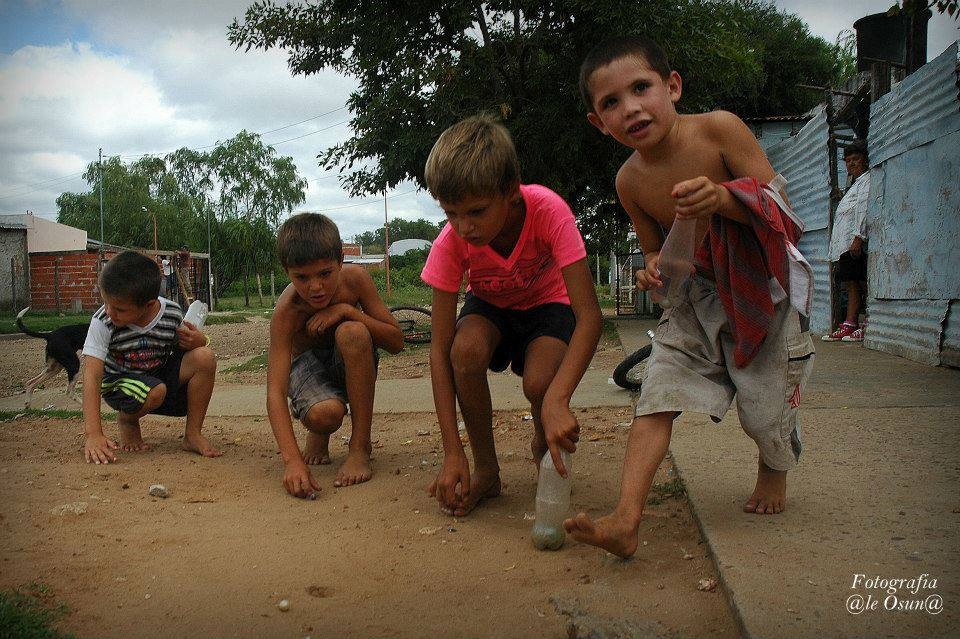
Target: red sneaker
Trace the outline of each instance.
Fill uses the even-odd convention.
[[[850,341],[845,339],[858,330],[858,325],[846,322],[843,322],[836,330],[829,334],[822,337],[822,341],[839,341],[843,340]]]
[[[848,335],[842,337],[842,341],[851,342],[860,342],[864,340],[865,326],[860,326],[853,331]]]

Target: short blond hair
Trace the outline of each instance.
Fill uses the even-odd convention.
[[[483,114],[465,119],[444,131],[436,141],[426,161],[424,176],[427,187],[435,199],[448,202],[456,202],[470,196],[506,195],[519,183],[520,176],[519,165],[515,148],[508,130],[491,116]]]

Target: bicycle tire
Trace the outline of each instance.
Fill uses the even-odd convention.
[[[432,321],[431,312],[425,308],[413,306],[394,306],[389,309],[391,313],[398,321],[404,336],[404,341],[413,344],[424,344],[431,342],[432,330]]]
[[[613,373],[613,380],[618,386],[631,391],[640,391],[642,384],[642,379],[646,369],[646,361],[652,351],[652,345],[648,344],[629,355],[616,367]]]

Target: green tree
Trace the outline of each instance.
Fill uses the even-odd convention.
[[[812,36],[799,21],[780,16],[766,30],[757,25],[762,16],[779,15],[770,2],[681,0],[672,3],[556,0],[471,1],[453,0],[443,3],[402,3],[389,0],[322,0],[305,5],[259,0],[227,28],[230,42],[240,49],[287,49],[291,73],[307,75],[329,68],[355,78],[360,86],[350,97],[353,137],[319,155],[322,166],[350,171],[343,184],[354,195],[379,193],[409,178],[423,185],[423,164],[438,133],[457,120],[482,110],[499,114],[514,136],[525,181],[546,184],[564,196],[591,230],[587,242],[606,251],[607,236],[619,221],[592,219],[609,213],[608,203],[616,200],[612,180],[627,151],[588,125],[576,88],[579,63],[593,45],[609,35],[642,31],[653,35],[664,45],[674,65],[686,79],[681,107],[693,112],[722,107],[744,115],[802,113],[815,104],[819,96],[792,90],[794,83],[833,84],[835,58],[831,46]],[[757,40],[775,35],[785,50],[776,52]]]
[[[421,218],[412,221],[399,218],[389,219],[389,238],[391,244],[400,240],[409,239],[422,239],[433,242],[445,224],[446,220],[436,223]],[[364,248],[366,252],[376,252],[371,250],[367,251],[366,248],[380,247],[381,252],[385,242],[384,227],[380,227],[372,231],[367,231],[356,236],[355,241]]]
[[[307,182],[298,173],[291,157],[277,157],[274,147],[263,144],[258,134],[243,130],[234,137],[218,144],[208,155],[208,165],[212,175],[213,190],[218,193],[216,208],[220,221],[242,220],[244,224],[229,227],[233,230],[229,236],[242,257],[244,274],[243,283],[245,305],[249,307],[249,292],[248,285],[251,273],[272,268],[274,260],[273,241],[265,244],[262,240],[262,230],[275,231],[281,214],[289,212],[304,201]]]

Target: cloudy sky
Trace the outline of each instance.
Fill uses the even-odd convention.
[[[290,76],[283,51],[245,53],[229,47],[225,27],[250,4],[243,0],[0,0],[0,215],[30,212],[55,220],[57,197],[63,191],[85,191],[87,186],[80,176],[102,147],[105,156],[118,155],[129,162],[144,154],[160,155],[184,146],[200,150],[245,129],[257,132],[282,155],[291,156],[309,183],[306,202],[300,210],[323,211],[335,219],[345,239],[383,224],[383,199],[350,197],[340,189],[335,173],[324,173],[317,165],[316,154],[349,136],[349,114],[343,106],[354,83],[329,72],[307,78]],[[859,17],[887,10],[893,0],[783,1],[776,5],[805,19],[813,33],[831,41]],[[441,214],[427,194],[416,192],[414,184],[402,184],[387,196],[390,217],[441,219]],[[935,13],[930,23],[928,56],[935,57],[959,36],[956,21]]]

